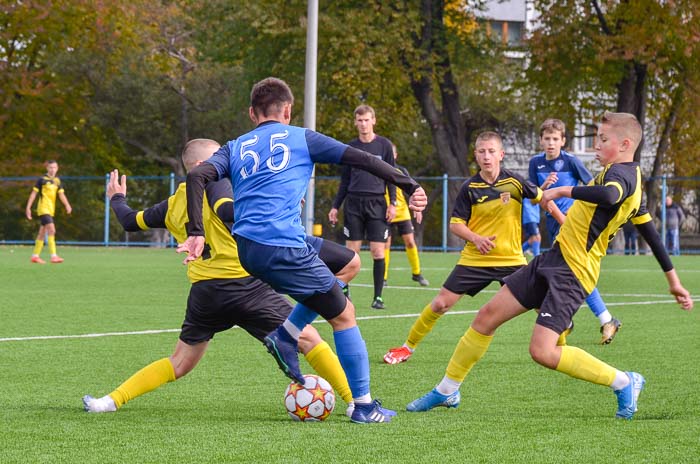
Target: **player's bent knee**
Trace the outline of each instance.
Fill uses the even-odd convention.
[[[559,361],[560,355],[555,349],[533,342],[531,342],[529,348],[530,355],[535,362],[545,367],[552,369],[556,369]]]

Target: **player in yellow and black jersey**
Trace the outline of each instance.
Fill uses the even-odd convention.
[[[203,223],[206,235],[205,251],[202,256],[188,264],[188,276],[192,284],[187,304],[185,319],[173,354],[144,367],[109,394],[101,398],[83,397],[86,412],[113,412],[130,400],[187,374],[195,367],[204,354],[209,342],[217,333],[238,325],[260,341],[285,320],[293,308],[288,300],[275,292],[265,283],[249,275],[240,264],[236,243],[230,232],[234,214],[231,184],[227,178],[217,182],[207,184],[203,209]],[[185,183],[181,184],[171,197],[143,211],[131,210],[126,201],[126,179],[115,170],[110,175],[107,193],[113,210],[126,231],[135,231],[166,227],[181,244],[187,237],[187,203]],[[352,396],[343,370],[335,354],[312,326],[308,325],[301,334],[299,348],[316,371],[330,382],[347,403],[352,402]],[[319,255],[341,279],[350,280],[359,270],[359,258],[355,253],[340,245],[318,239],[310,243],[319,250]],[[218,143],[207,139],[195,139],[187,144],[183,153],[183,163],[189,172],[219,148]]]
[[[384,283],[386,287],[390,261],[390,252],[392,240],[392,233],[395,228],[404,242],[406,254],[412,271],[412,280],[419,283],[422,286],[429,286],[429,281],[421,274],[420,262],[417,245],[415,240],[412,216],[402,189],[396,189],[395,212],[395,216],[391,219],[389,232],[385,247],[385,260]],[[395,168],[407,176],[411,176],[405,167],[396,164]],[[422,212],[415,212],[414,215],[418,223],[422,223]],[[387,205],[391,204],[388,188],[385,194],[385,198]],[[396,146],[392,143],[393,154],[395,160],[398,156]]]
[[[463,184],[456,201],[450,222],[450,231],[467,242],[457,264],[443,285],[438,295],[423,310],[409,332],[407,339],[401,347],[390,349],[384,356],[384,361],[389,364],[397,364],[408,360],[417,346],[432,329],[439,318],[455,305],[464,294],[474,296],[494,281],[503,284],[503,279],[526,264],[521,245],[521,223],[522,205],[524,201],[539,201],[542,193],[537,186],[500,166],[504,155],[501,137],[494,132],[484,132],[477,137],[475,155],[481,171]]]
[[[56,175],[59,168],[58,164],[54,159],[46,162],[47,173],[37,180],[27,201],[25,212],[27,219],[32,220],[32,204],[38,196],[36,213],[40,221],[40,226],[35,243],[33,253],[30,259],[31,263],[46,264],[40,255],[46,239],[50,253],[50,263],[62,263],[64,259],[57,255],[55,239],[56,228],[53,217],[55,213],[56,201],[57,196],[63,204],[68,214],[72,214],[72,209],[60,180]]]
[[[596,287],[601,261],[613,236],[630,218],[650,245],[667,278],[670,293],[674,295],[682,309],[690,310],[694,304],[690,294],[682,285],[642,202],[642,178],[639,164],[633,161],[634,153],[642,138],[642,128],[632,114],[605,112],[596,137],[596,157],[605,169],[587,186],[565,186],[544,190],[541,203],[548,209],[551,201],[561,197],[569,197],[575,200],[551,249],[535,258],[525,267],[507,277],[501,290],[482,307],[455,349],[442,381],[432,391],[407,405],[409,411],[426,411],[438,406],[455,407],[460,403],[459,388],[469,372],[487,350],[498,327],[509,320],[534,308],[540,308],[530,342],[529,352],[537,363],[575,378],[610,387],[616,395],[618,406],[616,417],[630,420],[637,411],[637,400],[646,381],[640,373],[620,371],[576,347],[557,344],[558,339],[588,294]]]

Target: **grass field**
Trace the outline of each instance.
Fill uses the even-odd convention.
[[[542,368],[529,359],[527,347],[534,318],[529,313],[505,325],[462,387],[462,404],[458,409],[413,413],[402,412],[408,402],[428,391],[440,380],[456,343],[474,316],[474,311],[496,290],[493,286],[475,298],[465,297],[452,312],[441,320],[408,363],[394,366],[383,365],[381,357],[387,348],[400,345],[417,314],[432,298],[456,261],[456,254],[422,254],[422,263],[431,287],[422,289],[412,282],[404,254],[394,252],[385,311],[369,310],[371,268],[362,270],[351,290],[370,355],[373,395],[400,413],[391,424],[357,425],[345,418],[343,401],[325,423],[293,423],[286,415],[281,398],[288,382],[259,343],[237,328],[216,337],[201,364],[185,378],[130,402],[115,414],[90,415],[82,411],[82,395],[103,396],[144,365],[170,354],[176,340],[189,287],[179,254],[164,249],[60,248],[65,264],[40,266],[29,264],[30,247],[0,247],[0,463],[159,463],[163,462],[414,463],[490,462],[497,463],[673,463],[700,462],[700,400],[696,391],[700,374],[700,324],[697,312],[681,312],[667,293],[666,281],[652,256],[606,258],[599,288],[614,315],[625,324],[612,345],[598,346],[598,322],[585,307],[576,316],[576,328],[569,341],[623,370],[637,370],[648,378],[634,421],[614,420],[615,396],[606,388],[582,382]],[[674,262],[685,285],[697,299],[700,294],[700,257],[677,257]],[[319,324],[322,335],[333,344],[327,324]]]

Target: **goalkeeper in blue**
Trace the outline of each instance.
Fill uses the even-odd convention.
[[[257,128],[224,145],[208,160],[187,175],[188,238],[177,250],[188,253],[185,262],[196,259],[203,253],[204,231],[202,227],[202,200],[205,184],[230,176],[235,202],[232,233],[237,243],[241,263],[248,272],[267,283],[278,292],[290,295],[298,303],[284,323],[265,337],[265,344],[285,375],[303,385],[304,380],[299,368],[297,345],[300,332],[320,314],[332,327],[338,357],[346,374],[355,405],[351,420],[357,423],[389,422],[396,413],[382,407],[380,402],[371,396],[369,363],[366,346],[356,322],[354,306],[346,297],[333,274],[307,243],[298,208],[312,174],[314,163],[332,163],[361,168],[403,189],[409,198],[409,207],[415,211],[422,211],[427,203],[425,192],[415,181],[374,156],[311,130],[290,125],[294,97],[286,82],[276,78],[267,78],[254,85],[251,92],[249,116]]]
[[[630,219],[649,244],[667,279],[670,292],[684,311],[692,309],[693,301],[688,291],[683,287],[642,200],[642,174],[638,163],[633,161],[635,151],[642,138],[641,126],[632,114],[606,112],[599,127],[596,142],[596,157],[604,168],[589,186],[561,187],[545,190],[541,200],[542,207],[548,207],[550,201],[563,197],[575,200],[551,249],[535,258],[527,265],[504,279],[505,284],[492,299],[479,310],[471,325],[459,341],[451,358],[442,381],[430,392],[407,405],[407,410],[416,412],[429,410],[439,406],[455,408],[460,404],[460,387],[472,368],[486,352],[497,330],[501,325],[531,309],[539,308],[528,350],[534,361],[543,366],[575,378],[611,388],[617,399],[617,418],[632,419],[637,410],[638,399],[646,380],[640,373],[622,371],[571,345],[558,346],[559,335],[566,330],[573,316],[598,281],[601,261],[614,234]]]

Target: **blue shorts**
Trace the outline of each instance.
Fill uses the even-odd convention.
[[[535,222],[532,222],[528,223],[524,223],[523,226],[523,230],[526,238],[528,238],[535,235],[539,235],[540,234],[539,229],[539,224]]]
[[[313,246],[307,243],[305,248],[280,247],[261,244],[240,236],[234,236],[238,246],[238,252],[241,264],[252,275],[269,284],[274,290],[290,296],[297,301],[302,302],[315,294],[329,292],[336,283],[336,278],[319,257]]]

